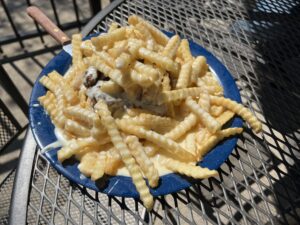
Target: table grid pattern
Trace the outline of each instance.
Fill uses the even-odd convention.
[[[13,185],[15,174],[15,170],[13,170],[6,178],[3,182],[0,187],[0,197],[1,201],[0,208],[0,223],[1,225],[5,225],[8,224],[9,216],[9,208],[10,204]]]
[[[27,214],[27,224],[188,224],[297,224],[300,219],[300,208],[299,131],[299,113],[295,113],[300,107],[299,79],[297,75],[300,68],[299,45],[300,31],[299,2],[286,0],[278,2],[272,0],[250,1],[234,1],[230,0],[214,1],[149,1],[135,0],[122,3],[101,21],[94,31],[105,31],[113,20],[125,25],[129,15],[134,14],[140,15],[159,28],[177,33],[184,37],[191,39],[203,46],[223,62],[235,79],[241,94],[243,103],[253,111],[263,124],[263,133],[256,135],[245,125],[245,131],[240,137],[237,145],[230,157],[220,168],[218,177],[196,182],[191,188],[155,199],[154,211],[147,213],[140,202],[125,198],[111,197],[86,189],[71,183],[53,169],[37,150],[36,158],[32,178],[32,183]]]
[[[20,126],[16,120],[11,114],[8,110],[7,108],[1,100],[0,98],[0,141],[0,151],[14,136],[20,129]]]

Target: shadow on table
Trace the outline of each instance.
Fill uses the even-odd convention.
[[[180,193],[173,195],[174,200],[186,204],[191,203],[192,211],[215,224],[222,223],[237,224],[250,222],[256,224],[258,219],[260,224],[299,224],[300,216],[300,112],[300,3],[295,1],[278,1],[261,0],[257,1],[243,1],[243,6],[247,11],[249,20],[237,20],[232,25],[232,30],[239,29],[247,36],[255,47],[255,62],[250,62],[254,68],[254,73],[248,73],[250,85],[254,80],[258,83],[256,93],[257,97],[266,120],[263,140],[252,134],[252,131],[245,129],[243,136],[242,144],[238,145],[231,156],[219,171],[220,177],[202,181],[187,190],[188,200],[179,197]],[[169,222],[176,225],[177,217],[167,210]],[[154,216],[164,218],[156,211]],[[163,199],[159,199],[163,204],[167,204]],[[245,148],[246,144],[254,145]],[[179,217],[185,216],[184,211]],[[262,214],[265,218],[259,218]],[[261,211],[267,212],[268,216]],[[180,210],[179,206],[176,210]]]
[[[298,224],[300,220],[300,153],[300,87],[300,2],[288,2],[276,3],[272,1],[262,0],[253,3],[245,2],[244,5],[247,10],[250,20],[244,20],[238,21],[232,26],[239,27],[243,30],[255,45],[256,59],[254,66],[255,75],[248,74],[250,78],[257,80],[259,84],[259,88],[256,92],[260,102],[266,120],[265,124],[271,129],[265,132],[265,142],[268,142],[268,149],[264,149],[269,155],[267,162],[269,172],[274,169],[276,180],[272,174],[273,191],[268,189],[263,190],[265,196],[274,195],[275,197],[277,211],[280,215],[274,219],[275,224]],[[238,221],[241,219],[241,215],[238,211],[233,217]],[[262,148],[266,146],[261,140],[257,138],[257,142],[261,144]],[[247,208],[247,203],[242,205],[247,212]]]
[[[298,113],[300,109],[300,22],[300,3],[295,1],[273,4],[266,1],[257,1],[255,5],[245,4],[249,14],[250,18],[249,24],[253,30],[251,36],[256,44],[257,59],[254,69],[258,79],[260,87],[258,91],[258,95],[264,115],[266,119],[266,125],[273,129],[265,134],[266,141],[269,143],[270,157],[278,178],[273,184],[274,192],[278,205],[278,209],[281,214],[277,221],[286,224],[298,224],[300,220],[300,158],[300,113]],[[268,136],[275,141],[275,145],[268,141]]]

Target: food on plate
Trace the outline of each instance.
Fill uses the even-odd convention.
[[[187,39],[181,40],[177,34],[170,38],[152,25],[136,15],[132,15],[128,19],[129,26],[119,27],[118,23],[112,23],[107,33],[102,34],[89,40],[83,41],[80,34],[72,35],[72,65],[64,76],[55,71],[41,77],[40,82],[48,89],[47,93],[39,98],[40,103],[46,110],[55,126],[55,131],[63,140],[61,149],[56,153],[60,162],[75,156],[80,162],[78,167],[82,174],[94,180],[100,179],[105,175],[130,175],[143,203],[147,209],[151,209],[153,205],[153,198],[144,178],[146,178],[150,187],[155,189],[159,184],[160,176],[167,173],[174,172],[196,178],[206,178],[217,175],[217,171],[199,167],[197,164],[214,146],[227,137],[242,133],[242,128],[224,128],[225,124],[236,114],[242,117],[258,133],[261,129],[261,124],[251,112],[243,106],[223,96],[223,89],[208,65],[204,56],[192,56]]]

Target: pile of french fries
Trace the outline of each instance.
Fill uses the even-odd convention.
[[[94,180],[100,179],[104,174],[116,175],[119,168],[126,167],[146,208],[150,211],[153,205],[153,198],[144,178],[146,178],[150,187],[155,189],[159,184],[159,172],[152,160],[159,155],[159,164],[171,171],[195,178],[207,178],[217,174],[216,170],[210,170],[196,165],[203,157],[209,151],[219,142],[228,137],[242,132],[242,128],[232,128],[222,129],[223,125],[236,114],[242,117],[258,133],[261,129],[261,124],[247,108],[229,99],[223,97],[223,89],[211,73],[204,57],[199,55],[195,57],[191,54],[188,41],[175,34],[171,39],[152,25],[136,15],[132,15],[128,19],[129,26],[119,27],[117,23],[112,23],[107,33],[95,37],[90,40],[82,41],[82,37],[79,33],[72,36],[72,65],[69,71],[63,76],[54,71],[42,77],[40,81],[48,90],[46,94],[38,99],[46,110],[55,126],[63,132],[68,141],[58,152],[58,159],[62,162],[74,155],[80,162],[78,167],[82,174]],[[105,99],[101,97],[100,93],[132,103],[120,105],[116,107]],[[98,98],[91,97],[86,94],[93,87],[98,94]],[[162,108],[160,112],[154,111],[155,107]],[[91,75],[88,71],[97,71]]]

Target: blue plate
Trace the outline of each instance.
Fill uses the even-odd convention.
[[[46,89],[38,82],[40,78],[54,70],[58,71],[60,74],[64,74],[68,69],[71,63],[71,57],[63,49],[59,54],[52,59],[42,71],[34,85],[30,101],[30,125],[35,138],[40,148],[42,148],[57,140],[54,133],[54,127],[49,117],[45,112],[43,108],[38,102],[38,98],[46,93]],[[70,180],[85,187],[114,196],[132,197],[137,198],[139,195],[130,177],[118,176],[104,178],[98,182],[93,181],[80,175],[78,168],[78,162],[75,162],[62,165],[57,158],[57,153],[58,149],[54,149],[44,154],[56,170]],[[195,56],[201,55],[205,57],[210,67],[218,77],[224,89],[224,96],[238,102],[241,102],[240,94],[232,77],[223,64],[215,57],[201,46],[189,40],[191,53]],[[206,155],[203,160],[199,165],[212,169],[218,169],[221,165],[230,155],[237,142],[237,138],[233,137],[221,143]],[[179,191],[192,185],[194,180],[175,174],[169,174],[161,177],[159,186],[155,189],[151,189],[151,193],[155,196],[163,195]],[[233,118],[231,127],[242,127],[242,120],[239,118]],[[169,36],[173,35],[170,33],[165,33]]]

